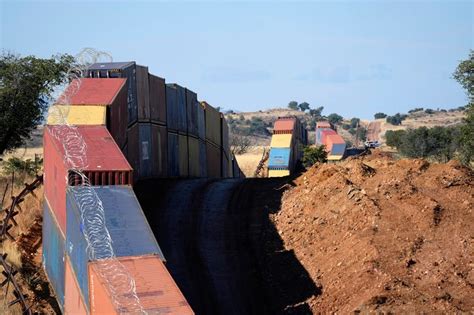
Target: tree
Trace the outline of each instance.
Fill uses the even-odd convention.
[[[239,154],[243,154],[247,152],[250,147],[252,143],[251,139],[250,137],[245,135],[232,133],[231,135],[230,133],[230,140],[231,152],[236,155]]]
[[[324,108],[325,107],[321,106],[315,109],[310,109],[309,111],[310,115],[317,118],[317,117],[321,117],[322,112]]]
[[[359,118],[352,118],[350,123],[350,127],[353,128],[355,128],[359,126],[360,120]]]
[[[343,120],[343,117],[335,113],[333,113],[328,116],[328,121],[332,124],[336,124]]]
[[[310,107],[309,103],[305,102],[304,102],[302,104],[301,102],[298,106],[299,108],[302,112],[306,112],[305,111],[310,109]]]
[[[292,101],[288,103],[288,108],[295,110],[298,110],[298,103],[296,101]]]
[[[407,115],[398,113],[396,115],[392,116],[387,116],[386,119],[387,122],[393,125],[401,125],[402,121],[406,119],[407,117]]]
[[[406,131],[404,130],[387,130],[385,134],[386,144],[391,147],[395,148],[399,148],[401,146],[403,139],[404,135],[405,137]]]
[[[376,119],[382,119],[387,117],[388,116],[384,113],[381,112],[377,113],[374,115],[375,120]]]
[[[314,147],[308,146],[304,147],[302,161],[304,166],[308,168],[318,162],[322,163],[326,162],[327,158],[327,153],[323,144],[322,146],[318,146]]]
[[[464,125],[461,126],[460,131],[460,146],[461,160],[464,164],[469,165],[474,161],[474,104],[470,104],[467,109],[467,116],[464,120]]]
[[[63,55],[53,56],[49,59],[42,59],[32,56],[22,57],[8,53],[3,53],[0,58],[0,154],[18,147],[24,144],[26,140],[30,138],[30,134],[42,120],[55,86],[66,82],[66,73],[71,67],[74,61],[73,57],[67,54]]]
[[[453,74],[453,78],[461,84],[466,91],[470,101],[470,103],[474,103],[474,50],[470,50],[469,59],[461,61]]]

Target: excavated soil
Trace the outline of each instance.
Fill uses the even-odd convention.
[[[305,301],[313,313],[386,312],[404,313],[459,312],[474,312],[474,206],[473,172],[455,162],[444,164],[430,164],[423,160],[395,160],[387,154],[375,153],[364,157],[353,158],[337,164],[316,165],[293,181],[295,186],[284,192],[281,211],[271,215],[271,219],[277,228],[287,250],[292,250],[321,292]]]

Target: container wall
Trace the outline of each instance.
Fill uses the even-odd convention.
[[[186,92],[185,88],[175,84],[174,86],[176,87],[177,93],[177,104],[178,132],[182,134],[187,134],[187,121],[186,100]]]
[[[199,140],[200,139],[189,136],[191,137],[188,137],[188,144],[189,152],[188,156],[189,164],[189,176],[192,177],[199,177],[201,176],[201,172],[200,165],[201,165],[200,158],[201,158],[200,153],[200,145]]]
[[[223,146],[222,145],[221,136],[221,132],[220,113],[214,108],[208,104],[204,102],[202,102],[203,107],[204,105],[205,111],[206,134],[206,140],[211,142],[219,147]]]
[[[66,315],[81,314],[87,314],[88,310],[85,301],[83,297],[76,279],[77,279],[72,268],[71,263],[68,257],[66,255],[65,264],[65,295],[64,312]]]
[[[344,155],[346,147],[346,144],[338,143],[334,143],[336,144],[332,144],[331,153],[331,155],[340,155],[340,156]]]
[[[176,314],[189,315],[194,314],[186,300],[169,273],[161,260],[155,256],[143,256],[141,257],[126,257],[119,259],[120,263],[124,266],[127,271],[135,280],[137,294],[140,298],[140,303],[146,313],[153,314]],[[91,291],[95,293],[91,298],[91,306],[92,314],[119,314],[111,302],[111,293],[99,275],[99,270],[96,263],[90,263],[89,268]],[[124,309],[122,313],[129,313],[131,310]]]
[[[168,137],[166,127],[158,125],[152,125],[151,134],[152,141],[153,163],[152,176],[161,177],[167,177],[168,161]]]
[[[268,177],[281,177],[288,176],[290,175],[289,170],[271,170],[270,168],[268,175]]]
[[[64,236],[61,232],[56,219],[48,204],[48,200],[45,200],[43,210],[43,236],[42,234],[43,245],[42,258],[46,273],[56,296],[58,303],[62,310],[64,305],[65,283],[64,255],[65,251],[65,240]]]
[[[230,177],[229,170],[229,160],[227,156],[223,150],[221,150],[221,169],[222,167],[221,173],[223,178],[225,178]]]
[[[288,148],[292,146],[293,135],[291,134],[276,134],[272,135],[270,147],[281,148]]]
[[[62,233],[66,234],[66,198],[67,176],[66,167],[64,163],[64,155],[57,146],[56,148],[57,141],[55,141],[54,137],[50,131],[50,127],[46,126],[44,129],[43,139],[44,155],[43,163],[44,167],[44,191],[45,197],[49,202],[51,209],[55,215]]]
[[[229,128],[226,120],[223,114],[221,114],[221,132],[222,146],[223,150],[227,157],[230,157],[230,153],[229,134]]]
[[[138,120],[144,122],[150,121],[150,96],[148,72],[148,67],[137,65],[136,68],[137,95],[138,111]]]
[[[207,173],[207,157],[206,142],[202,140],[199,140],[199,161],[200,177],[204,178],[208,176]]]
[[[107,107],[107,126],[112,136],[115,140],[120,149],[123,149],[127,141],[126,134],[128,122],[127,99],[127,91],[125,83],[114,99],[111,105]]]
[[[270,151],[268,166],[270,168],[276,168],[287,169],[290,165],[290,159],[291,149],[289,148],[271,148]]]
[[[205,140],[206,138],[206,130],[205,115],[205,111],[203,106],[201,105],[203,104],[198,103],[197,108],[197,113],[198,123],[197,121],[198,127],[198,136],[201,140]]]
[[[220,148],[208,141],[206,144],[207,167],[207,173],[208,177],[213,178],[218,178],[222,176],[222,163],[221,152]]]
[[[169,130],[173,131],[177,131],[178,129],[178,115],[177,94],[177,90],[173,85],[167,84],[166,85],[166,96],[167,118],[167,126]]]
[[[127,131],[127,154],[126,156],[128,161],[133,169],[134,181],[138,180],[139,176],[140,160],[140,156],[139,152],[140,148],[139,137],[139,125],[137,124],[132,125]]]
[[[125,87],[126,80],[121,78],[115,78],[111,79],[107,78],[84,78],[79,81],[78,79],[74,79],[61,96],[57,100],[56,104],[67,105],[99,105],[97,106],[111,105],[118,92]]]
[[[152,158],[153,160],[152,151],[151,126],[150,124],[144,123],[139,123],[139,156],[140,160],[139,167],[139,177],[144,178],[151,177],[153,165],[152,164]]]
[[[175,133],[168,132],[168,175],[171,177],[178,177],[179,175],[179,146],[178,135]]]
[[[166,92],[165,79],[156,76],[149,73],[149,83],[150,95],[149,99],[150,103],[150,109],[151,121],[157,123],[166,124]]]
[[[189,157],[188,150],[188,137],[184,135],[180,135],[178,136],[179,158],[179,173],[180,177],[187,177],[189,173],[189,165],[188,161]]]
[[[199,105],[197,99],[197,94],[190,90],[186,89],[186,99],[187,121],[187,128],[188,134],[198,137],[199,133],[198,132],[198,109]]]
[[[288,119],[278,119],[274,124],[274,132],[275,134],[286,133],[293,133],[293,132],[295,129],[296,119],[294,118],[290,118]]]
[[[106,125],[106,106],[98,106],[82,105],[78,106],[70,105],[55,105],[49,107],[48,112],[47,125],[62,125],[66,124],[73,125]]]

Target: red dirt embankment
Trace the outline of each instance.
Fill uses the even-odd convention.
[[[288,251],[292,249],[315,283],[322,287],[322,295],[311,297],[307,302],[314,313],[383,311],[402,312],[440,312],[474,311],[474,204],[473,173],[455,162],[444,164],[430,164],[423,160],[393,160],[390,156],[375,153],[371,156],[351,159],[338,164],[316,165],[294,181],[297,186],[285,192],[281,211],[272,217]]]

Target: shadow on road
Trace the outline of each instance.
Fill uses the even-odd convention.
[[[311,279],[292,251],[285,250],[283,242],[270,219],[270,215],[280,210],[282,196],[289,179],[236,179],[214,180],[197,179],[193,180],[148,180],[138,183],[135,187],[136,193],[152,228],[167,260],[166,265],[196,314],[311,314],[309,306],[304,303],[308,298],[321,293],[321,289]]]

